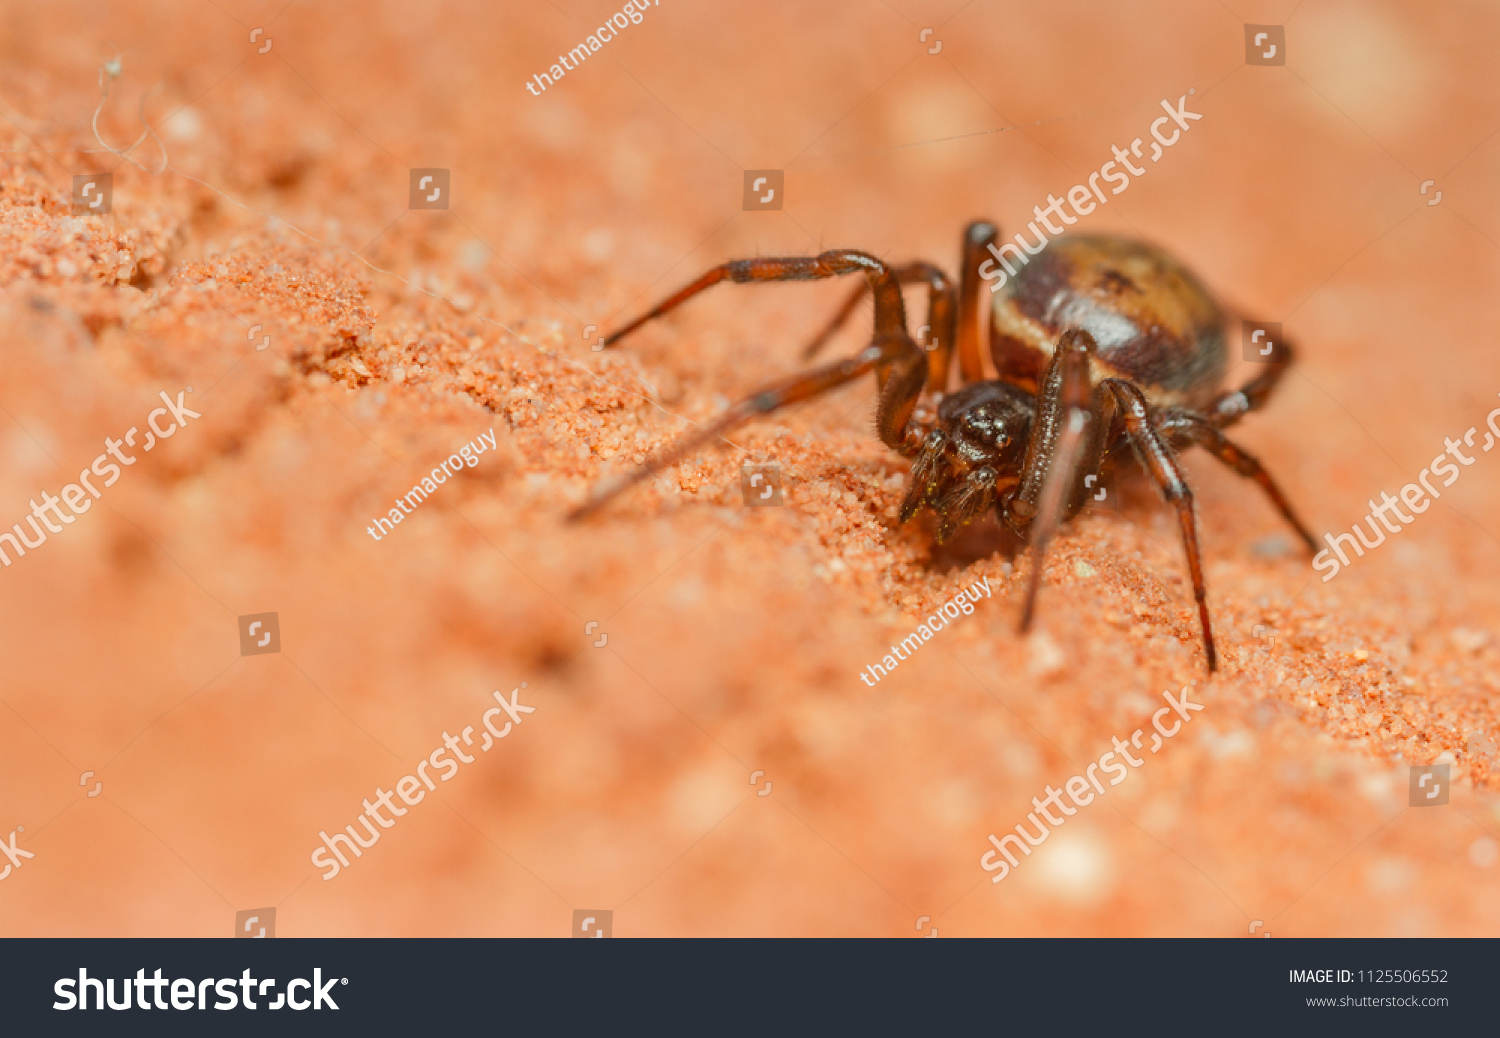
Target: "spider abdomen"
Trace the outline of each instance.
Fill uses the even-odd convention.
[[[1188,269],[1154,245],[1116,236],[1085,236],[1053,239],[1039,255],[1028,256],[1011,246],[1002,248],[1006,267],[1016,271],[994,295],[990,348],[997,370],[1040,377],[1063,330],[1080,327],[1090,333],[1098,346],[1093,362],[1095,379],[1117,377],[1135,382],[1155,405],[1200,408],[1207,404],[1219,388],[1227,368],[1226,315],[1210,293]]]

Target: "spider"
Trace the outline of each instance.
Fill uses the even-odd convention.
[[[1176,452],[1199,445],[1242,476],[1255,480],[1312,552],[1316,543],[1262,464],[1220,431],[1264,404],[1292,360],[1292,348],[1279,341],[1263,370],[1237,390],[1217,392],[1227,368],[1226,337],[1229,315],[1190,271],[1159,247],[1117,236],[1061,237],[1031,256],[1007,244],[997,251],[998,227],[977,220],[964,230],[958,285],[934,264],[919,261],[896,267],[860,250],[831,250],[814,257],[744,259],[716,266],[604,340],[606,348],[718,282],[800,281],[863,273],[865,280],[803,354],[809,360],[870,291],[874,300],[874,333],[870,344],[851,357],[766,385],[632,473],[600,485],[568,518],[576,520],[741,423],[874,372],[879,390],[874,426],[883,444],[913,462],[898,521],[905,523],[924,507],[936,512],[939,544],[987,509],[1031,547],[1032,560],[1019,630],[1030,629],[1047,545],[1060,524],[1083,507],[1086,486],[1124,460],[1127,446],[1177,514],[1199,616],[1208,671],[1218,669],[1191,492]],[[926,285],[930,340],[920,346],[908,333],[901,285]],[[992,288],[989,346],[998,379],[985,379],[980,355],[980,286],[998,275],[996,259],[1011,273]],[[949,361],[956,349],[960,387],[949,393]],[[936,409],[917,411],[925,392]]]

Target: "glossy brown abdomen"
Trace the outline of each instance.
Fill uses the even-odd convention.
[[[991,353],[1002,379],[1034,385],[1062,331],[1072,327],[1088,330],[1099,346],[1094,365],[1095,378],[1123,377],[1137,384],[1154,404],[1201,408],[1216,394],[1227,369],[1226,314],[1198,279],[1165,251],[1144,242],[1112,236],[1056,238],[1022,267],[1013,248],[1003,250],[1009,267],[1016,271],[994,295]]]

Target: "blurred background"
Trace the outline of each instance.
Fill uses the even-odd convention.
[[[1014,632],[1026,568],[988,522],[938,553],[927,520],[896,525],[906,465],[872,436],[873,387],[863,382],[745,428],[574,527],[562,518],[599,479],[627,470],[764,381],[786,375],[851,285],[721,286],[604,354],[597,337],[720,261],[848,247],[955,268],[962,225],[988,217],[1008,236],[1150,127],[1166,99],[1203,115],[1160,160],[1077,228],[1159,242],[1238,310],[1284,326],[1300,362],[1237,437],[1275,473],[1315,532],[1345,532],[1500,404],[1494,329],[1500,313],[1500,82],[1493,71],[1494,5],[1365,2],[1026,4],[981,0],[721,4],[663,0],[542,92],[527,89],[625,5],[591,0],[438,4],[261,2],[0,3],[0,530],[64,487],[169,396],[199,413],[127,468],[87,511],[0,573],[0,835],[25,852],[0,883],[0,934],[227,936],[274,908],[274,935],[566,935],[582,911],[621,935],[1493,935],[1500,931],[1497,677],[1500,459],[1482,454],[1425,514],[1324,584],[1254,488],[1200,454],[1190,457],[1223,670],[1208,679],[1175,526],[1148,486],[1126,480],[1122,509],[1079,517],[1050,553],[1037,634]],[[999,885],[979,864],[990,843],[1191,681],[1205,709],[1126,783],[1061,826]],[[375,799],[514,689],[535,710],[330,877],[310,857]],[[857,675],[960,588],[987,577],[995,593],[872,690]],[[447,456],[493,430],[497,446],[406,513],[395,503]],[[784,505],[747,509],[739,479],[746,461],[780,466]],[[1446,765],[1445,804],[1410,807],[1411,767]],[[747,170],[781,171],[782,208],[746,211]],[[829,347],[852,353],[869,329],[866,310]],[[1230,383],[1250,377],[1234,338]]]

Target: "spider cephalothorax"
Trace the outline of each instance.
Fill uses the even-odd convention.
[[[869,290],[875,299],[872,343],[852,357],[764,387],[732,407],[706,427],[624,478],[598,489],[571,517],[578,518],[741,422],[874,372],[880,388],[875,425],[884,444],[914,462],[898,518],[904,523],[925,507],[936,512],[939,542],[992,507],[1000,521],[1032,544],[1033,561],[1021,629],[1030,623],[1046,547],[1057,526],[1080,509],[1087,480],[1133,455],[1177,512],[1202,627],[1207,666],[1217,668],[1191,493],[1175,453],[1200,445],[1240,474],[1256,481],[1311,550],[1314,542],[1260,462],[1227,439],[1220,430],[1263,405],[1292,358],[1289,346],[1277,342],[1262,372],[1237,390],[1219,391],[1225,370],[1228,315],[1187,268],[1155,246],[1116,237],[1060,238],[1035,255],[999,241],[995,225],[976,221],[965,230],[958,287],[935,265],[921,261],[893,268],[868,253],[837,249],[815,257],[732,261],[713,269],[607,339],[606,346],[721,280],[744,282],[815,279],[862,272],[866,280],[806,351],[810,358]],[[926,284],[931,341],[919,347],[907,330],[901,283]],[[999,378],[985,379],[980,351],[980,288],[998,277],[988,315],[990,352]],[[915,417],[923,393],[934,397],[936,420]],[[960,387],[949,393],[949,361],[956,350]]]
[[[937,410],[938,427],[927,434],[911,469],[906,496],[898,514],[902,524],[910,520],[922,506],[931,507],[939,516],[937,538],[940,543],[949,539],[958,528],[995,504],[997,491],[1006,489],[1005,481],[1012,484],[1023,455],[1036,405],[1034,395],[1019,386],[997,381],[984,381],[964,386],[940,400]]]

